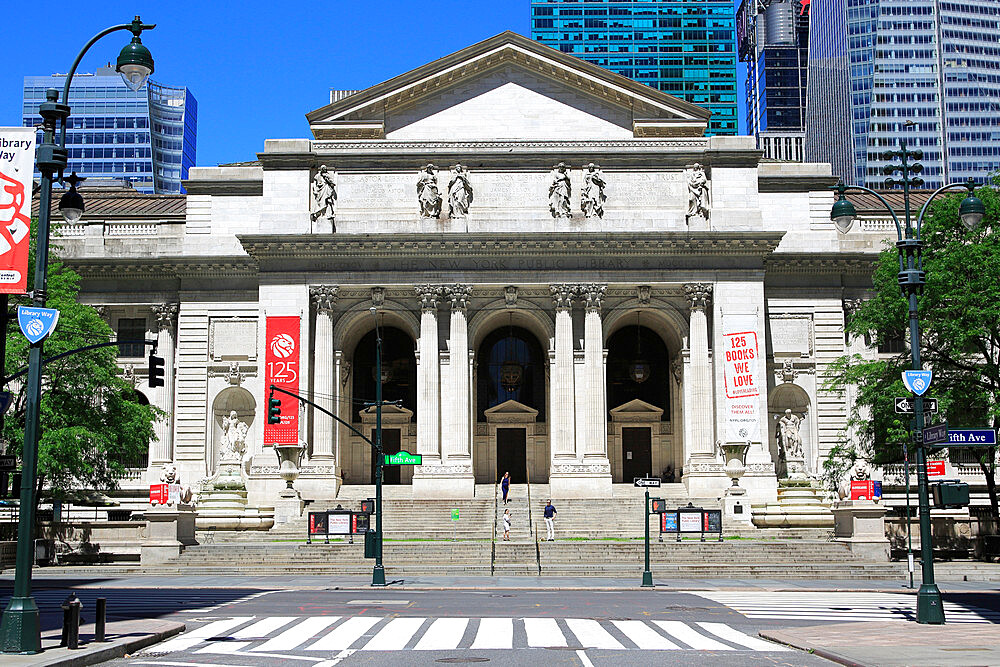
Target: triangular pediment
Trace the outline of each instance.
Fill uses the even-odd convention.
[[[382,408],[382,422],[388,424],[394,424],[409,423],[412,419],[413,415],[413,411],[403,407],[392,404],[385,404]],[[358,412],[363,423],[368,424],[376,424],[377,414],[374,407],[367,407]]]
[[[516,34],[506,32],[306,114],[315,139],[383,139],[404,141],[576,140],[615,139],[656,136],[702,136],[711,113],[706,110]]]
[[[534,409],[515,400],[510,399],[484,411],[487,422],[501,422],[505,423],[518,422],[530,422],[534,421],[538,414],[538,410]]]
[[[658,407],[639,399],[634,399],[610,410],[611,416],[613,421],[658,421],[662,417],[664,410]]]

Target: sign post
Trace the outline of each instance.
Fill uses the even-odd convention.
[[[652,575],[650,565],[650,542],[649,525],[650,503],[650,494],[647,486],[644,492],[645,498],[643,522],[645,530],[645,567],[642,579],[641,587],[653,587]]]

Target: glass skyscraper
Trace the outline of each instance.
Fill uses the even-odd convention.
[[[736,135],[738,128],[734,6],[731,0],[531,0],[532,39],[712,111],[707,134]]]
[[[827,0],[812,6],[809,64],[810,87],[807,104],[806,160],[832,162],[835,174],[852,183],[881,187],[885,181],[883,151],[897,148],[902,137],[910,148],[922,149],[925,187],[932,188],[971,177],[982,183],[1000,163],[1000,0],[951,1],[947,0]]]
[[[69,160],[67,169],[85,177],[111,178],[129,181],[137,191],[149,193],[183,193],[181,181],[187,178],[189,168],[195,165],[197,126],[197,101],[188,89],[165,86],[151,80],[138,91],[131,91],[112,67],[103,67],[92,74],[76,73],[71,84],[69,101],[72,111],[68,121],[66,140]],[[45,89],[52,88],[62,89],[66,76],[57,74],[49,76],[25,76],[23,92],[23,124],[27,127],[40,125],[42,120],[38,113],[38,105],[45,100]]]
[[[765,158],[802,161],[805,130],[805,116],[808,64],[809,3],[801,0],[743,0],[736,15],[738,53],[741,60],[747,62],[746,96],[747,102],[747,133],[756,137],[757,145],[763,152]]]

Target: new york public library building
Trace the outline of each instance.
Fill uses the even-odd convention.
[[[840,235],[831,220],[830,165],[764,162],[751,137],[703,137],[709,112],[511,33],[504,33],[306,114],[313,139],[268,139],[254,161],[191,169],[185,196],[86,191],[88,212],[79,225],[62,226],[61,255],[84,277],[80,300],[98,307],[121,338],[156,336],[167,367],[166,387],[149,389],[144,350],[122,346],[120,364],[138,391],[170,415],[129,483],[137,488],[159,480],[161,467],[172,462],[188,485],[218,474],[220,461],[238,462],[252,504],[270,506],[282,487],[274,443],[305,445],[296,486],[306,500],[333,501],[346,486],[373,484],[372,448],[331,418],[282,395],[283,424],[267,426],[267,388],[272,382],[316,401],[367,435],[374,430],[376,327],[382,338],[384,399],[384,448],[422,454],[422,466],[386,467],[386,484],[409,486],[414,498],[470,498],[509,470],[514,483],[546,484],[552,498],[607,498],[638,476],[673,477],[690,498],[718,498],[729,484],[721,446],[749,443],[741,483],[753,503],[775,502],[779,477],[815,475],[845,427],[848,398],[822,391],[822,379],[834,359],[865,344],[844,339],[845,307],[869,289],[871,267],[888,229],[874,224]]]

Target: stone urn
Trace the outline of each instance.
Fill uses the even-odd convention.
[[[720,445],[726,461],[725,468],[726,475],[732,480],[732,485],[725,492],[730,495],[738,495],[746,492],[739,485],[739,480],[745,473],[745,458],[750,446],[749,442],[742,443],[726,443]]]
[[[297,444],[288,444],[274,445],[274,449],[278,458],[279,466],[278,474],[286,483],[286,490],[293,490],[293,484],[299,475],[301,460],[305,450],[305,445],[301,443]]]

